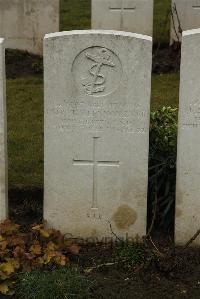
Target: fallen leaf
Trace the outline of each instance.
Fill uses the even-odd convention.
[[[9,292],[9,286],[6,282],[1,284],[0,285],[0,292],[5,295]]]
[[[42,249],[40,245],[38,244],[34,244],[36,245],[32,245],[30,248],[30,252],[36,255],[40,255],[42,251]]]
[[[71,253],[75,255],[79,254],[80,250],[81,247],[78,245],[75,244],[71,245],[68,249],[70,252]]]

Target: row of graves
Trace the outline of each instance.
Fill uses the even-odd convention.
[[[43,39],[45,34],[59,31],[60,15],[60,0],[0,0],[0,35],[6,39],[6,47],[28,51],[37,54],[43,54]],[[153,30],[153,14],[154,0],[91,0],[91,29],[105,29],[132,32],[152,36]],[[171,44],[178,41],[181,41],[182,31],[200,28],[200,0],[172,0],[171,9],[171,27],[169,40]]]
[[[97,240],[112,237],[110,226],[120,238],[142,236],[146,234],[149,133],[152,51],[152,37],[119,31],[101,30],[59,32],[46,35],[44,41],[44,100],[45,104],[44,119],[44,217],[52,227],[79,237]],[[200,208],[200,102],[199,98],[200,90],[199,80],[200,72],[200,28],[183,32],[180,95],[179,126],[177,158],[177,187],[175,229],[176,243],[183,244],[194,235],[200,226],[199,212]],[[6,117],[5,62],[5,40],[0,38],[0,179],[0,219],[6,219],[8,211],[7,190]],[[200,245],[198,237],[193,243]]]

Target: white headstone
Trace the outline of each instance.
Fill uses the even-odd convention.
[[[172,0],[172,8],[171,29],[171,44],[178,41],[181,41],[182,37],[182,35],[181,31],[183,31],[200,28],[200,0]]]
[[[92,29],[104,29],[119,30],[138,33],[152,36],[153,24],[153,0],[92,0]]]
[[[5,85],[5,56],[4,39],[0,38],[0,221],[5,220],[7,217],[8,210],[7,205],[8,205],[7,192],[7,146],[6,125],[6,106]]]
[[[42,54],[43,39],[46,33],[49,33],[59,31],[59,0],[0,0],[0,35],[6,39],[6,47],[9,48],[24,50],[37,54]]]
[[[200,29],[197,29],[183,32],[182,45],[181,79],[180,90],[179,126],[178,137],[178,144],[177,177],[177,187],[176,210],[176,242],[179,244],[184,244],[195,234],[200,227],[200,50]],[[200,246],[200,236],[194,243],[199,244]]]
[[[147,190],[148,162],[148,147],[152,50],[152,37],[122,32],[112,31],[94,31],[75,31],[46,35],[44,45],[45,99],[45,190],[44,217],[50,225],[59,229],[63,232],[71,233],[75,236],[100,238],[105,237],[112,237],[111,228],[119,237],[144,235],[146,230]]]

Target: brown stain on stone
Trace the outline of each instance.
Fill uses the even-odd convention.
[[[98,233],[96,229],[92,229],[91,233],[91,237],[97,237],[98,235]]]
[[[182,211],[178,208],[176,208],[176,218],[183,216],[182,215]]]
[[[134,209],[125,204],[123,205],[121,205],[113,216],[112,218],[116,225],[118,229],[127,229],[132,225],[134,225],[137,219],[137,214]]]
[[[181,204],[183,201],[183,196],[181,190],[178,189],[176,193],[176,204]]]

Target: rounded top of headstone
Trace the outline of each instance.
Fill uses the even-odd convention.
[[[0,38],[0,44],[4,43],[5,39],[4,38]]]
[[[184,36],[182,37],[186,36],[198,34],[200,34],[200,28],[196,29],[195,29],[183,31],[182,35]]]
[[[99,35],[110,35],[119,36],[130,37],[145,40],[152,42],[152,37],[147,35],[144,35],[136,33],[122,31],[108,30],[71,30],[73,31],[68,31],[58,32],[47,34],[45,35],[44,39],[54,38],[67,36],[80,35],[90,35],[94,34]]]

